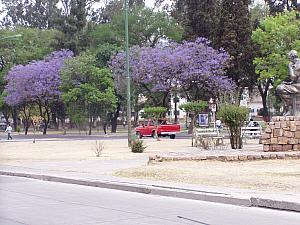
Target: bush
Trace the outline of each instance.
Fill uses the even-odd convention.
[[[93,148],[96,157],[100,157],[101,156],[103,149],[104,151],[104,146],[102,142],[98,141],[100,142],[96,141],[95,143],[94,150]]]
[[[132,152],[137,153],[143,153],[146,148],[146,146],[144,144],[143,140],[134,140],[132,143],[131,150]]]
[[[244,121],[246,121],[249,111],[249,109],[245,107],[242,107],[238,105],[222,105],[218,113],[218,117],[227,125],[229,132],[230,137],[230,141],[232,149],[241,149],[242,147],[242,141],[241,128],[243,125]]]
[[[16,132],[20,133],[21,131],[20,127],[17,127],[16,130]]]

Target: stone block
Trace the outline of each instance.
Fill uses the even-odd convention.
[[[205,156],[192,156],[192,160],[196,161],[200,161],[205,160],[208,158]]]
[[[234,161],[234,157],[232,156],[226,156],[226,161]]]
[[[282,137],[283,135],[283,129],[279,129],[275,128],[275,130],[273,132],[273,137]]]
[[[271,139],[264,139],[266,140],[261,140],[261,144],[266,145],[272,144],[271,143]]]
[[[260,155],[254,155],[253,158],[255,160],[261,160],[262,158],[262,156]]]
[[[293,138],[289,138],[288,140],[288,144],[293,144],[291,145],[298,144],[298,139]]]
[[[296,126],[300,126],[300,120],[296,120],[298,121],[295,121]]]
[[[255,159],[254,156],[256,155],[247,155],[247,159],[250,160],[254,160]]]
[[[290,121],[290,131],[296,131],[297,129],[295,121]]]
[[[270,159],[270,154],[263,154],[261,155],[262,159]]]
[[[266,130],[265,128],[265,133],[272,133],[272,130],[270,126],[267,126]]]
[[[270,142],[272,143],[270,144],[278,144],[278,138],[271,138]]]
[[[272,147],[272,151],[282,151],[282,145],[276,144],[278,145],[273,145]]]
[[[271,138],[271,134],[270,133],[267,133],[263,134],[261,138],[262,140],[269,139]]]
[[[294,116],[287,116],[285,117],[287,121],[289,120],[290,121],[294,121]],[[282,117],[281,116],[281,118],[282,118]]]
[[[277,159],[285,159],[285,154],[283,152],[282,154],[277,154],[276,157],[277,155]]]
[[[275,129],[280,129],[281,127],[281,122],[275,122]]]
[[[268,125],[275,125],[275,123],[271,121],[271,122],[268,123]],[[299,123],[299,125],[300,125],[300,124]]]
[[[294,132],[288,131],[284,131],[283,134],[283,136],[289,138],[293,138],[294,136]]]
[[[266,151],[270,151],[270,145],[266,144],[264,144],[263,147],[263,151],[268,152]]]
[[[286,144],[282,146],[282,151],[289,151],[293,150],[293,145],[289,144]]]
[[[226,161],[226,159],[227,161],[226,156],[221,156],[223,155],[217,157],[218,162],[219,161]]]
[[[296,128],[297,131],[300,131],[300,125],[297,125]]]
[[[270,154],[270,159],[277,159],[277,154],[273,153],[274,154]]]
[[[300,137],[300,131],[296,131],[294,135],[295,138],[299,139]]]
[[[217,158],[217,156],[207,156],[206,159],[209,160],[216,160]]]
[[[279,120],[280,117],[278,116],[273,116],[271,119],[272,122],[280,121]]]
[[[247,156],[245,155],[238,155],[238,159],[241,161],[246,161],[247,160]]]
[[[288,143],[288,138],[284,137],[278,137],[278,144],[283,144],[284,145]]]
[[[300,149],[300,145],[296,144],[294,145],[293,146],[293,150],[295,151],[299,151]]]
[[[281,124],[281,128],[286,128],[287,126],[287,121],[282,121]]]

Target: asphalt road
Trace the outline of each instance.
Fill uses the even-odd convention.
[[[51,134],[43,135],[39,134],[34,137],[34,135],[30,133],[29,135],[19,134],[21,135],[14,133],[12,134],[13,140],[13,141],[32,140],[35,138],[37,140],[50,140],[59,139],[67,141],[70,140],[108,140],[123,139],[127,139],[127,133],[121,133],[104,135],[104,134],[97,135],[93,134],[93,135],[78,134],[74,133],[65,135],[59,134]],[[186,132],[184,133],[180,133],[176,135],[177,140],[178,139],[186,139],[190,138],[190,134],[189,136]],[[0,139],[1,141],[5,141],[7,139],[7,135],[3,132],[1,132],[0,135]],[[144,137],[144,139],[150,139],[153,137]],[[169,139],[169,137],[161,137],[164,138]]]
[[[147,195],[136,193],[83,186],[42,181],[23,178],[0,176],[0,225],[7,225],[101,225],[150,225],[175,225],[179,224],[188,225],[202,224],[206,225],[233,225],[237,224],[242,225],[300,225],[300,213],[273,210],[260,208],[248,207],[243,207],[189,200],[166,197]]]

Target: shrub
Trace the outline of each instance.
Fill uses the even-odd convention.
[[[17,127],[16,130],[17,133],[20,133],[21,131],[20,127]]]
[[[143,153],[147,146],[145,146],[143,140],[137,140],[139,139],[135,140],[132,142],[131,151],[135,153]]]
[[[96,156],[96,157],[100,157],[100,154],[101,156],[103,149],[104,151],[104,146],[102,142],[100,142],[96,141],[94,148],[95,149],[93,149]]]
[[[249,109],[245,107],[242,107],[238,105],[225,105],[221,106],[219,111],[218,113],[218,117],[227,125],[229,132],[230,137],[230,141],[232,149],[241,149],[242,147],[242,141],[241,128],[243,125],[244,121],[246,121],[249,111]]]

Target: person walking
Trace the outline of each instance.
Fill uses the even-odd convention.
[[[12,140],[12,135],[11,137],[12,129],[12,128],[9,123],[8,124],[5,131],[8,135],[7,140]]]

